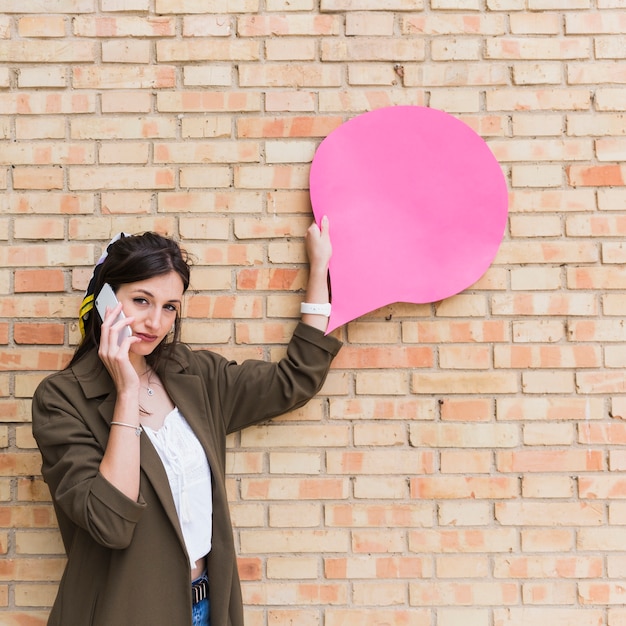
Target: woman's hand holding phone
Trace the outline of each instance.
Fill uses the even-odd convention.
[[[133,337],[130,327],[133,318],[127,318],[122,311],[122,305],[118,301],[111,287],[106,283],[94,302],[102,320],[100,343],[98,354],[112,377],[118,392],[128,389],[137,389],[139,385],[139,377],[129,359],[129,349],[132,344],[138,342],[138,338]]]
[[[111,313],[118,308],[119,303],[111,286],[106,282],[95,300],[95,305],[103,324],[106,320],[107,316],[107,308]],[[126,324],[118,328],[118,345],[121,345],[126,338],[132,336],[132,332],[129,325]],[[111,324],[111,328],[126,318],[120,306]]]

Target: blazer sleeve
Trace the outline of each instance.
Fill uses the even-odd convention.
[[[338,352],[342,344],[339,340],[303,323],[299,323],[295,330],[284,357],[279,362],[269,362],[254,360],[248,360],[238,364],[231,361],[222,361],[217,376],[217,382],[221,412],[225,420],[227,432],[233,432],[251,424],[280,415],[303,405],[319,391],[324,382],[333,359]]]
[[[58,514],[60,526],[66,542],[70,527],[69,522],[86,530],[95,541],[108,548],[122,549],[129,546],[136,524],[146,506],[142,501],[136,502],[130,499],[108,482],[98,470],[104,451],[102,446],[81,415],[81,410],[75,406],[69,396],[81,394],[78,383],[66,371],[42,381],[34,394],[32,411],[33,421],[33,434],[42,455],[42,474],[49,487],[54,504]],[[90,403],[91,410],[97,412],[97,407]],[[83,411],[88,410],[86,402]]]

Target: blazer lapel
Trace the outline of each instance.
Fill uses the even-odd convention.
[[[221,438],[216,431],[216,420],[220,416],[214,416],[208,401],[207,391],[200,376],[190,373],[170,372],[161,378],[168,393],[194,432],[204,450],[211,470],[213,507],[213,529],[211,555],[208,565],[209,575],[214,581],[219,579],[220,583],[215,585],[219,596],[211,596],[212,610],[219,621],[219,615],[228,615],[228,595],[219,594],[219,589],[228,589],[232,583],[235,566],[232,539],[232,528],[228,508],[228,498],[225,482],[225,463],[218,447]]]
[[[162,379],[166,390],[202,445],[208,460],[212,472],[221,476],[223,472],[216,449],[216,435],[210,407],[205,400],[205,391],[200,377],[194,374],[168,372]]]
[[[141,469],[152,486],[177,534],[179,541],[186,552],[186,547],[174,501],[165,469],[157,452],[149,438],[145,433],[142,433],[140,443]]]
[[[91,423],[93,433],[104,450],[106,446],[116,400],[116,392],[109,374],[97,354],[93,352],[77,363],[73,368],[85,396],[90,399],[103,398],[98,404],[98,412],[101,418],[97,423]],[[147,435],[142,432],[140,444],[140,460],[141,470],[147,478],[160,501],[175,531],[182,546],[186,550],[183,536],[171,491],[168,478],[159,456]]]

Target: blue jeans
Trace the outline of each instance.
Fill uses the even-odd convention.
[[[210,607],[209,598],[207,597],[192,606],[192,626],[210,626]],[[192,584],[202,580],[204,577],[206,580],[206,570],[205,573],[197,579],[191,582]]]
[[[210,620],[209,615],[210,607],[208,598],[205,598],[198,603],[192,606],[192,626],[210,626]]]

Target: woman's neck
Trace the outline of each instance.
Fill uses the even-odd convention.
[[[149,367],[146,360],[144,356],[140,355],[135,355],[129,352],[129,359],[135,370],[140,377],[145,374]]]

